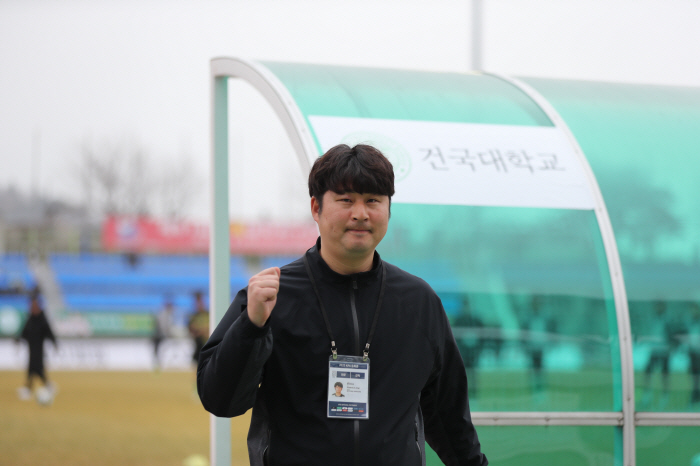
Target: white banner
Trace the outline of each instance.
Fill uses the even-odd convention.
[[[562,131],[554,127],[499,125],[316,116],[310,116],[309,119],[323,152],[340,143],[351,145],[365,143],[378,147],[394,165],[396,193],[392,201],[402,203],[588,209],[596,207],[585,173],[573,148]]]

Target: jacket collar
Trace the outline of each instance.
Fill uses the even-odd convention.
[[[315,245],[306,252],[307,257],[315,275],[318,275],[320,279],[325,280],[327,279],[334,282],[338,282],[347,283],[351,281],[364,282],[377,278],[383,266],[383,262],[380,256],[376,250],[374,252],[373,263],[372,267],[369,271],[346,275],[333,271],[327,264],[320,255],[321,239],[319,235]]]

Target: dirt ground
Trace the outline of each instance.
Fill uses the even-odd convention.
[[[193,374],[188,372],[54,372],[49,374],[59,389],[53,405],[41,407],[35,400],[21,401],[17,395],[17,388],[24,383],[24,373],[17,371],[0,371],[0,466],[57,465],[182,466],[187,458],[196,455],[209,456],[209,414],[205,412],[195,394]],[[248,465],[245,441],[250,413],[232,420],[232,464]]]

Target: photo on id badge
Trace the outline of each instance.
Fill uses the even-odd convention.
[[[369,360],[363,361],[361,357],[345,356],[338,356],[337,360],[330,359],[329,364],[328,393],[328,418],[369,419]]]

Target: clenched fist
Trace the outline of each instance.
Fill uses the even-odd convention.
[[[247,294],[248,298],[247,310],[249,320],[255,325],[259,327],[263,327],[268,319],[276,303],[280,280],[280,268],[276,267],[272,267],[262,271],[250,278],[248,285],[248,290]]]

